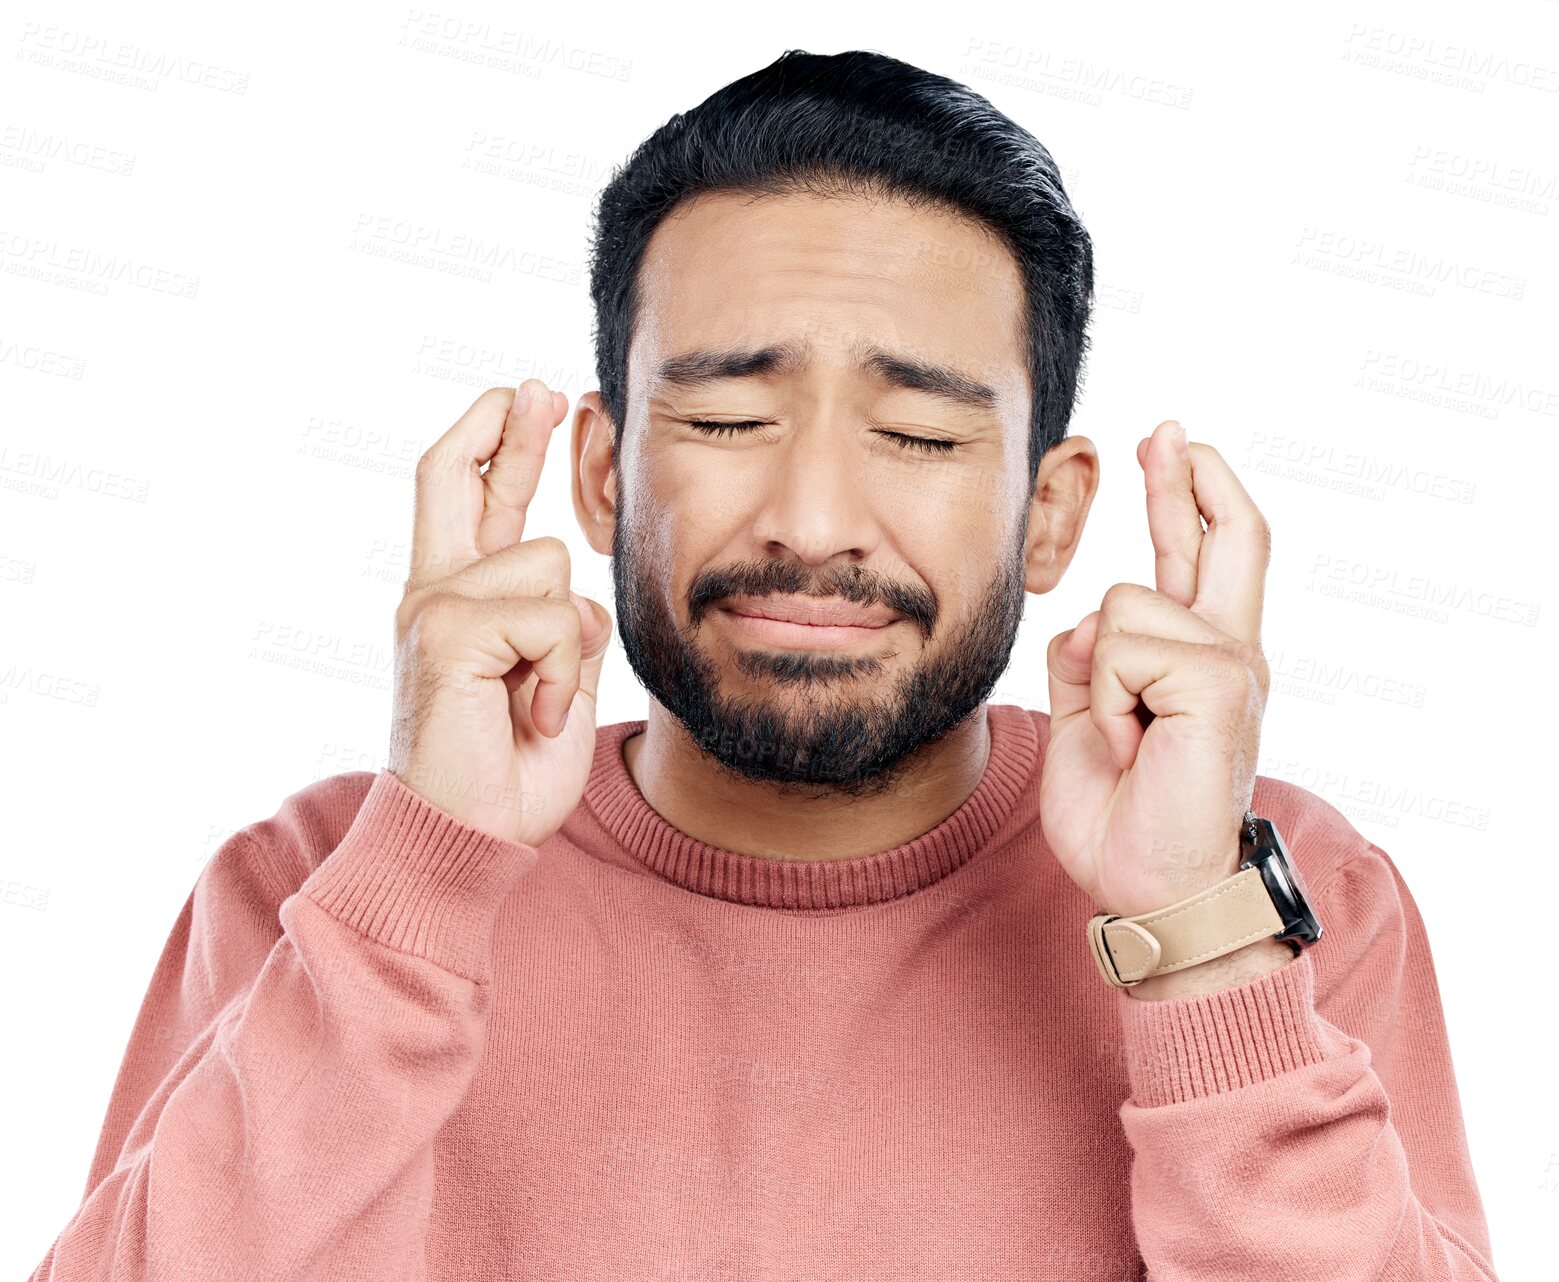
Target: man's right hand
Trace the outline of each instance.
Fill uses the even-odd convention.
[[[396,683],[389,769],[414,792],[471,826],[511,841],[538,845],[556,832],[583,794],[595,750],[597,687],[613,624],[605,607],[569,590],[570,558],[565,543],[551,535],[520,541],[552,431],[568,410],[567,398],[530,378],[519,389],[491,388],[418,460],[410,576],[396,614]]]

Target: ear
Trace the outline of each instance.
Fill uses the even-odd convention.
[[[1089,509],[1098,488],[1100,472],[1099,456],[1092,442],[1084,436],[1069,436],[1052,448],[1042,457],[1036,478],[1029,517],[1029,531],[1025,551],[1025,584],[1027,592],[1043,594],[1058,585],[1079,545]]]
[[[611,556],[616,519],[616,452],[613,441],[614,429],[598,390],[585,393],[576,406],[572,431],[572,491],[576,518],[591,547],[601,555]]]

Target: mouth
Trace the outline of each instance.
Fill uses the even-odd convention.
[[[718,604],[718,614],[742,636],[774,644],[815,648],[843,648],[879,637],[904,616],[884,606],[868,606],[837,597],[772,596],[727,598]]]

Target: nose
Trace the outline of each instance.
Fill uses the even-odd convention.
[[[788,434],[767,467],[753,520],[754,537],[770,555],[789,555],[810,566],[821,566],[841,556],[853,563],[865,560],[877,549],[882,531],[860,471],[861,463],[853,435],[856,429],[820,416]]]

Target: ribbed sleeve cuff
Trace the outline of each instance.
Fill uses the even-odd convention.
[[[299,890],[343,923],[387,946],[419,957],[481,983],[491,978],[493,925],[501,902],[538,857],[535,847],[498,838],[462,822],[413,791],[390,770],[379,771],[343,840],[305,880]]]
[[[1329,1043],[1314,1004],[1314,963],[1306,952],[1283,966],[1243,984],[1217,992],[1155,1001],[1138,1000],[1123,990],[1118,993],[1128,1077],[1133,1103],[1149,1107],[1186,1101],[1234,1090],[1328,1058]]]

